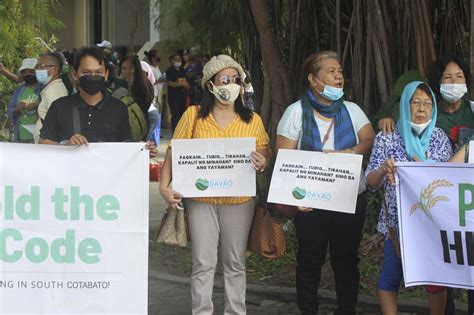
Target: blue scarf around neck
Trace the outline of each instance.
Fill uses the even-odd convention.
[[[334,102],[329,106],[318,103],[310,88],[301,96],[301,101],[303,112],[303,120],[301,146],[301,150],[314,151],[323,151],[321,136],[315,117],[313,110],[314,109],[322,115],[326,117],[334,119],[334,130],[335,150],[345,150],[343,149],[351,148],[357,144],[357,139],[354,130],[351,118],[342,98]]]

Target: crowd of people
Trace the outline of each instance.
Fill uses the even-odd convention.
[[[261,118],[249,104],[253,102],[245,96],[247,75],[241,65],[227,55],[201,56],[194,48],[169,55],[170,67],[163,73],[160,68],[160,57],[156,50],[146,52],[146,62],[121,50],[112,51],[108,44],[101,43],[101,47],[85,47],[64,54],[47,52],[37,58],[25,58],[16,76],[0,65],[0,72],[19,84],[8,106],[8,115],[14,131],[14,142],[81,145],[94,142],[147,141],[159,125],[164,108],[163,95],[166,86],[174,139],[198,139],[251,137],[256,139],[256,149],[250,157],[257,172],[265,172],[280,148],[285,149],[365,155],[368,159],[368,165],[360,182],[355,214],[300,207],[294,220],[298,245],[296,275],[297,304],[302,314],[317,314],[319,305],[318,296],[322,267],[328,250],[336,282],[337,306],[334,314],[355,314],[359,286],[358,251],[365,219],[367,189],[382,189],[384,193],[377,230],[385,236],[383,260],[377,285],[381,309],[384,314],[397,314],[397,295],[403,274],[399,249],[397,207],[394,184],[395,162],[413,161],[424,162],[467,162],[468,146],[451,134],[455,128],[464,127],[474,129],[474,106],[469,102],[467,93],[471,84],[471,74],[463,59],[455,56],[443,56],[433,64],[427,80],[405,82],[397,102],[399,117],[381,117],[378,124],[380,131],[377,135],[366,114],[359,105],[345,99],[343,70],[337,53],[329,51],[316,52],[308,57],[303,66],[305,88],[299,100],[287,107],[278,125],[275,155],[270,148],[270,142]],[[193,314],[213,314],[212,294],[214,277],[219,249],[224,267],[225,313],[245,314],[246,271],[245,266],[246,248],[255,205],[252,197],[220,197],[184,199],[181,193],[172,189],[172,153],[168,148],[163,166],[160,184],[160,193],[171,209],[184,206],[187,212],[192,243],[192,273],[191,290]],[[431,314],[454,314],[452,289],[438,286],[426,286]],[[474,294],[469,290],[469,313],[474,312]],[[156,154],[156,147],[149,142],[150,154]]]
[[[94,82],[104,88],[103,92],[122,101],[128,107],[131,132],[130,141],[146,141],[156,135],[155,128],[160,128],[163,122],[165,127],[170,123],[173,130],[189,104],[199,104],[202,97],[202,89],[200,83],[202,76],[202,65],[210,58],[209,54],[201,54],[198,48],[182,49],[170,55],[170,67],[163,72],[160,68],[161,57],[157,50],[145,51],[143,60],[139,60],[136,54],[128,52],[128,48],[124,46],[113,47],[110,42],[105,41],[89,48],[97,50],[93,54],[103,61],[105,72],[100,74],[106,77],[104,83]],[[67,50],[41,53],[37,58],[29,57],[24,59],[17,72],[9,71],[5,65],[0,63],[0,74],[18,85],[13,94],[7,108],[7,125],[12,142],[33,143],[40,143],[40,132],[50,107],[57,99],[80,93],[85,85],[92,86],[91,82],[80,84],[80,79],[77,75],[78,68],[75,64],[77,52],[84,49],[71,49]],[[97,79],[94,72],[90,80]],[[88,81],[84,77],[81,81]]]

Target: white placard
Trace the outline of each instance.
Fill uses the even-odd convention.
[[[148,176],[149,158],[143,144],[136,143],[92,144],[76,148],[66,146],[0,143],[0,314],[147,314],[148,293]]]
[[[172,159],[173,189],[180,193],[185,197],[219,197],[242,196],[256,196],[256,183],[255,170],[250,160],[250,153],[256,149],[255,138],[228,138],[226,139],[188,139],[172,140]]]
[[[470,163],[474,163],[474,141],[470,141],[469,144],[469,157],[468,162]]]
[[[473,242],[474,220],[474,165],[463,163],[427,163],[405,162],[396,164],[397,168],[396,177],[397,203],[401,254],[405,285],[409,286],[426,285],[435,285],[470,289],[474,289],[474,277],[472,272],[474,265],[474,249]]]
[[[268,201],[274,203],[302,206],[348,213],[355,213],[361,169],[362,155],[335,153],[328,153],[294,150],[279,149],[270,186]]]

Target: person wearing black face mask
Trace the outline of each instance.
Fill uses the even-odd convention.
[[[40,86],[37,81],[35,75],[35,68],[37,61],[33,58],[26,58],[19,69],[20,77],[24,82],[24,83],[18,86],[14,93],[12,98],[9,103],[7,109],[7,114],[13,129],[13,142],[29,143],[33,143],[33,132],[35,124],[39,118],[36,110],[40,100]]]
[[[127,107],[119,100],[109,95],[106,91],[106,81],[108,77],[108,72],[106,66],[107,62],[102,52],[95,47],[83,47],[76,52],[73,64],[75,71],[72,75],[73,79],[78,82],[79,93],[58,99],[52,104],[46,116],[40,135],[40,144],[86,145],[90,142],[119,142],[130,141],[131,135]],[[149,144],[150,156],[157,154],[155,145]]]

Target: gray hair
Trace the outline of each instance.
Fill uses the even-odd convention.
[[[305,81],[309,74],[317,74],[321,68],[321,64],[323,60],[328,59],[336,59],[340,64],[340,60],[336,52],[332,51],[323,51],[315,53],[314,53],[309,56],[305,61],[303,67],[303,77]]]

